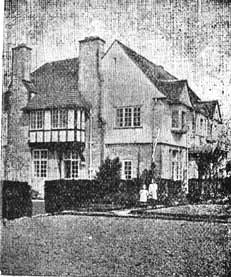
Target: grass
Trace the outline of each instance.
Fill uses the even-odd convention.
[[[151,210],[147,210],[147,213],[153,213],[151,212],[162,213],[176,214],[195,215],[207,215],[209,216],[228,215],[227,211],[224,205],[212,204],[200,204],[196,205],[187,205],[171,207],[157,209]]]
[[[188,276],[228,276],[228,268],[230,261],[228,230],[231,226],[224,224],[197,223],[181,221],[158,220],[137,218],[127,218],[61,215],[55,216],[22,219],[10,222],[2,230],[2,274],[27,275],[88,276]]]

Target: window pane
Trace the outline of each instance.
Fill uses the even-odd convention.
[[[40,151],[38,150],[34,150],[33,153],[33,158],[35,159],[39,159],[40,157]]]
[[[37,128],[39,129],[43,128],[43,111],[39,111],[35,112],[37,113]]]
[[[47,154],[48,154],[47,150],[42,150],[41,153],[41,159],[47,159]]]
[[[186,114],[183,110],[182,112],[182,129],[185,129],[186,127]]]
[[[40,171],[39,168],[40,170],[40,166],[39,161],[34,161],[34,175],[35,177],[39,177],[40,173],[39,175]]]
[[[71,161],[69,160],[65,160],[64,163],[64,177],[67,178],[71,178]]]
[[[179,128],[179,111],[173,111],[172,114],[172,128]]]
[[[52,128],[58,128],[58,110],[52,110],[52,114],[51,121]]]
[[[117,116],[116,123],[118,127],[123,127],[123,110],[124,109],[121,108],[117,109]]]
[[[77,178],[78,176],[78,161],[72,161],[72,178]]]
[[[67,110],[62,110],[58,111],[60,112],[60,120],[59,127],[62,128],[66,128],[67,126],[68,118],[67,114]]]
[[[140,126],[141,125],[140,114],[140,107],[135,107],[134,110],[134,124],[135,128],[136,126]]]
[[[31,129],[35,129],[36,127],[36,113],[35,112],[31,112],[30,115],[30,123]]]
[[[131,172],[132,174],[132,165],[131,161],[125,161],[124,164],[124,171],[125,179],[131,179],[131,174],[132,176]]]
[[[78,153],[76,152],[72,152],[72,159],[78,159]]]
[[[125,108],[125,125],[126,127],[130,127],[132,122],[132,109],[130,108]]]
[[[47,175],[47,161],[46,160],[42,160],[41,163],[41,177],[46,177]]]

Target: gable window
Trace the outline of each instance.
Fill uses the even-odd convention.
[[[47,173],[48,157],[48,152],[47,150],[43,150],[37,149],[39,150],[33,150],[32,154],[33,156],[33,167],[34,177],[40,177],[44,178],[47,177]]]
[[[30,112],[30,128],[33,129],[42,129],[44,124],[44,112],[40,110],[38,111],[34,111]]]
[[[132,161],[129,161],[127,160],[123,162],[123,174],[125,179],[127,180],[132,179]]]
[[[130,127],[140,127],[141,125],[141,108],[139,107],[125,107],[121,108],[117,108],[116,111],[116,126],[119,127],[125,127],[123,128]]]
[[[175,110],[173,111],[172,112],[172,128],[179,128],[180,127],[179,118],[179,111]]]
[[[64,154],[64,178],[69,179],[73,179],[78,178],[79,173],[79,169],[80,159],[77,153],[78,152],[73,152],[69,151]]]
[[[68,111],[66,110],[52,110],[51,121],[51,125],[53,129],[58,129],[67,128],[68,120]]]

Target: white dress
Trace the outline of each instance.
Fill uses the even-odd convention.
[[[152,199],[157,200],[157,190],[158,188],[156,183],[151,183],[149,186],[149,197]]]
[[[140,202],[144,202],[143,203],[147,202],[148,194],[148,190],[146,189],[141,189],[140,192]]]

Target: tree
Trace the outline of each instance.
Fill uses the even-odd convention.
[[[113,187],[120,182],[121,168],[122,167],[121,162],[120,162],[118,157],[111,160],[109,157],[107,157],[103,164],[99,167],[99,173],[98,171],[96,175],[96,179],[101,185],[102,189],[109,189],[111,185]]]

